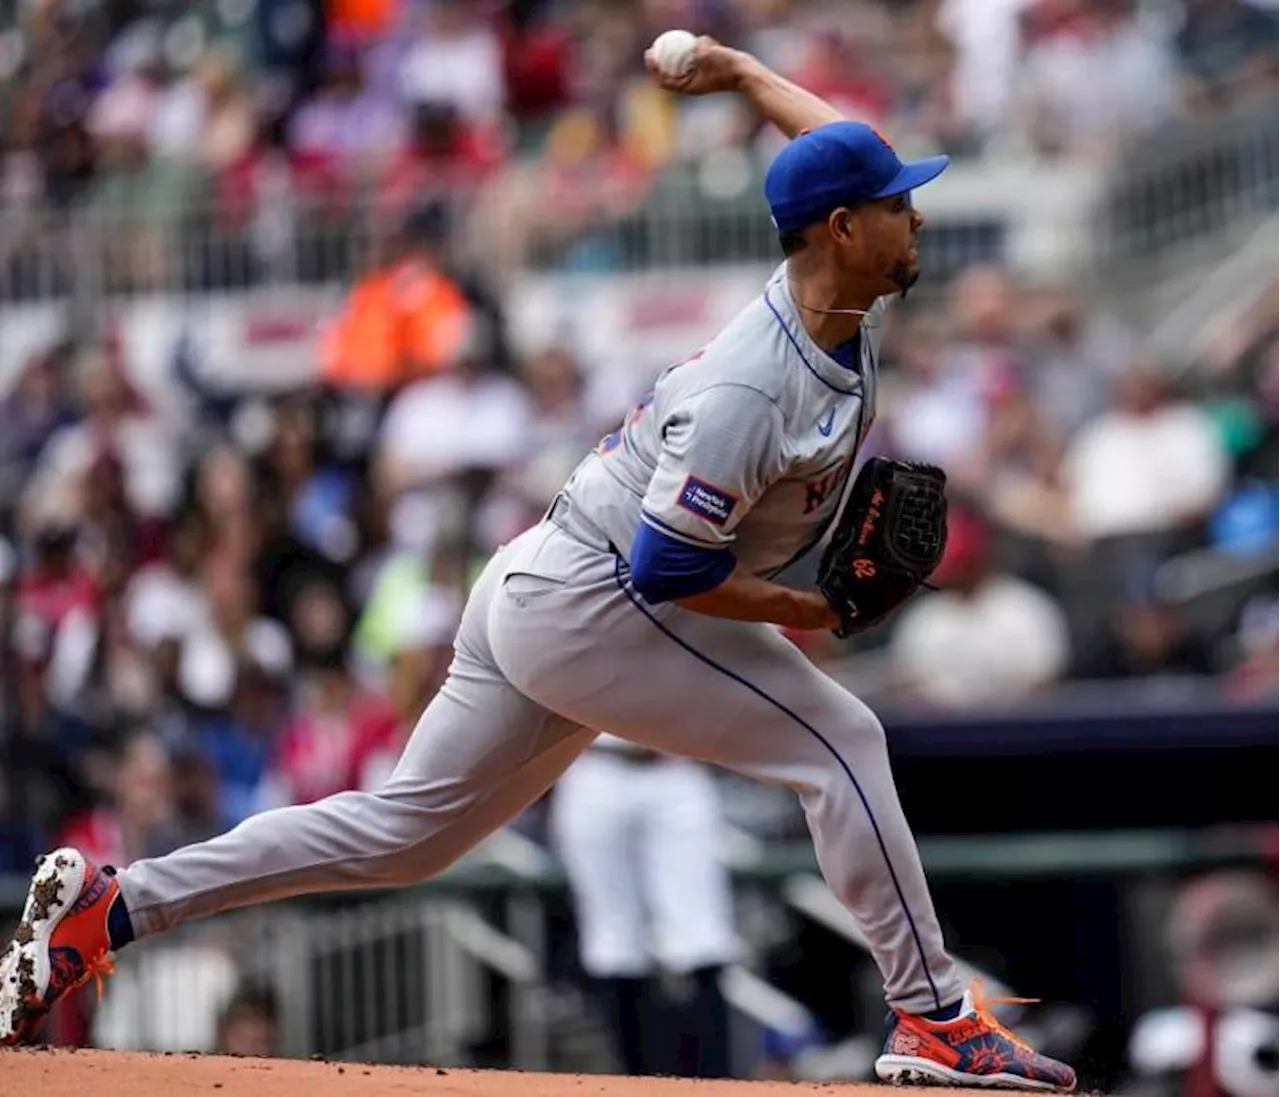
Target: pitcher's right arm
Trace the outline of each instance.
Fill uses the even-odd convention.
[[[660,72],[651,50],[645,53],[646,67],[660,85],[670,91],[690,95],[701,95],[719,92],[734,92],[745,97],[762,116],[776,126],[790,139],[806,131],[845,118],[831,104],[780,75],[748,53],[728,47],[707,36],[698,38],[696,62],[690,73],[680,78],[667,77]]]
[[[820,592],[797,590],[763,578],[737,566],[727,579],[705,593],[674,600],[682,607],[705,615],[735,620],[771,623],[785,628],[801,630],[834,629],[840,625],[840,617]]]

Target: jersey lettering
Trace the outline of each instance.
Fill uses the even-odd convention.
[[[842,467],[829,472],[819,479],[805,483],[805,501],[803,513],[807,515],[819,509],[844,480],[846,468]]]

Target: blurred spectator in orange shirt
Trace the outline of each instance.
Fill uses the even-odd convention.
[[[355,284],[342,312],[327,335],[323,355],[323,379],[333,387],[385,391],[412,380],[441,373],[452,364],[464,343],[470,311],[464,292],[440,271],[439,250],[444,237],[443,212],[434,206],[412,216],[390,244],[388,262]]]

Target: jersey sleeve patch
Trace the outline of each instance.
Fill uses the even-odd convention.
[[[679,506],[719,527],[724,527],[728,521],[739,501],[737,496],[691,475],[686,480],[677,500]]]

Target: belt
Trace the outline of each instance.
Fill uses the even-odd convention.
[[[588,519],[574,509],[568,496],[563,492],[559,492],[553,500],[544,517],[544,521],[549,521],[570,536],[589,547],[606,554],[616,554],[616,551],[606,535]]]

